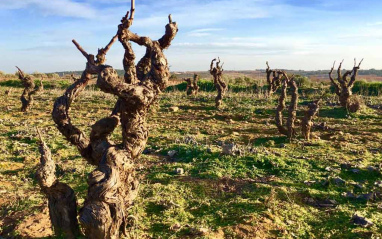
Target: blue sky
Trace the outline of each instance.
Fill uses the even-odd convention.
[[[344,67],[348,69],[352,67],[354,58],[365,58],[362,69],[382,69],[382,1],[374,0],[245,0],[136,0],[136,16],[131,31],[157,39],[163,34],[168,14],[172,13],[174,21],[178,22],[179,32],[172,45],[166,52],[172,71],[188,71],[207,70],[211,59],[218,56],[224,61],[226,70],[249,70],[265,68],[265,61],[269,61],[271,67],[280,68],[310,70],[329,69],[334,61],[345,59]],[[75,38],[89,53],[96,53],[98,47],[104,47],[115,33],[121,18],[129,8],[130,0],[0,0],[0,70],[11,73],[15,72],[15,64],[28,72],[49,72],[71,70],[84,70],[85,60],[70,41]],[[107,63],[118,69],[122,68],[123,47],[117,41],[107,55]],[[144,53],[144,49],[137,46],[135,50],[138,59]]]

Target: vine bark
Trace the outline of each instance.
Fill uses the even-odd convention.
[[[198,79],[199,78],[197,74],[194,74],[193,79],[189,78],[185,78],[182,80],[186,81],[187,84],[186,93],[188,96],[193,95],[197,95],[197,94],[199,90],[199,86],[197,85]]]
[[[116,34],[105,48],[99,49],[96,56],[89,54],[73,39],[74,44],[87,60],[86,67],[80,78],[71,85],[62,96],[56,100],[53,108],[52,117],[59,130],[69,142],[76,146],[80,153],[89,163],[98,166],[88,177],[88,193],[83,206],[80,210],[79,220],[87,238],[119,238],[125,231],[127,224],[128,210],[137,195],[139,183],[135,175],[135,162],[145,147],[148,136],[148,130],[146,120],[150,106],[156,101],[159,95],[165,88],[170,75],[167,60],[162,50],[169,47],[178,30],[177,24],[172,22],[171,14],[163,37],[156,41],[149,38],[140,36],[130,31],[130,27],[133,23],[135,8],[134,0],[131,3],[131,9],[122,19]],[[102,91],[115,95],[118,99],[110,115],[98,121],[91,126],[90,138],[86,136],[79,128],[73,125],[69,114],[72,102],[77,98],[91,80],[92,75],[97,75],[97,85]],[[116,71],[110,66],[104,64],[106,60],[106,53],[118,38],[125,50],[123,64],[125,72],[124,79],[120,79]],[[135,55],[130,42],[146,47],[146,55],[135,65]],[[122,128],[122,142],[118,144],[111,141],[107,138],[119,124]]]
[[[311,138],[311,129],[313,125],[313,118],[315,117],[319,110],[319,105],[321,101],[321,99],[314,101],[309,104],[308,105],[308,109],[305,113],[305,115],[302,121],[302,133],[305,139],[309,141]]]
[[[222,105],[222,100],[228,88],[228,87],[222,78],[223,70],[224,72],[223,68],[224,62],[220,67],[220,59],[219,57],[217,61],[216,58],[212,60],[210,66],[210,73],[213,77],[214,79],[214,83],[215,87],[218,92],[218,94],[215,99],[215,102],[216,108],[220,109]],[[216,64],[214,67],[214,63],[216,60]]]
[[[36,172],[36,176],[42,192],[47,196],[48,200],[49,215],[53,226],[54,231],[57,236],[62,236],[66,238],[74,239],[81,235],[79,225],[77,219],[77,205],[75,193],[71,187],[64,183],[59,182],[55,175],[56,171],[56,165],[51,157],[51,152],[49,148],[45,143],[42,138],[40,131],[37,129],[39,136],[40,136],[39,149],[41,155],[40,164]]]
[[[362,59],[357,66],[356,59],[354,59],[354,66],[352,70],[348,71],[346,71],[342,76],[342,68],[343,60],[339,65],[339,66],[337,70],[337,77],[335,80],[332,75],[335,65],[336,62],[334,62],[332,67],[329,73],[329,78],[332,84],[335,88],[335,93],[338,95],[341,106],[350,109],[356,109],[351,111],[356,111],[360,108],[350,106],[349,104],[352,102],[348,101],[352,94],[352,89],[356,80],[360,66],[363,60],[364,59]]]
[[[43,85],[41,79],[40,86],[35,86],[35,84],[31,76],[25,74],[20,68],[16,66],[18,70],[18,76],[20,80],[21,80],[24,87],[24,89],[20,99],[22,103],[21,112],[25,112],[29,110],[32,104],[33,100],[33,95],[37,93],[38,92],[43,90]]]
[[[268,96],[272,96],[274,92],[278,91],[277,90],[280,86],[282,82],[281,76],[282,77],[281,71],[273,70],[270,69],[268,62],[266,62],[267,68],[266,67],[266,72],[268,87]]]
[[[276,111],[275,121],[279,132],[285,135],[290,139],[295,136],[296,132],[295,131],[295,126],[296,114],[298,102],[298,88],[296,83],[294,80],[294,76],[290,77],[283,71],[277,71],[276,74],[282,76],[282,84],[281,93],[278,101],[278,105]],[[286,126],[286,128],[283,124],[283,115],[282,113],[286,106],[285,100],[286,102],[287,91],[288,85],[291,90],[291,101],[288,110],[288,116]]]

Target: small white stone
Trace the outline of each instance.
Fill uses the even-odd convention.
[[[169,111],[175,112],[179,111],[179,107],[173,106],[169,108],[171,110]]]
[[[184,173],[184,169],[182,168],[176,168],[175,173],[179,175],[183,175]]]

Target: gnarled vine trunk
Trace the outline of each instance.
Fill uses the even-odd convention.
[[[288,111],[287,125],[288,133],[287,135],[289,139],[290,139],[295,136],[295,125],[296,115],[298,103],[298,88],[293,76],[292,78],[288,80],[288,85],[291,89],[291,95],[292,93],[291,100]],[[285,74],[285,78],[289,78],[286,76]]]
[[[299,94],[298,93],[298,88],[293,75],[290,79],[284,71],[276,71],[275,74],[281,76],[282,82],[281,94],[278,100],[278,105],[276,111],[275,121],[279,132],[284,135],[291,139],[296,136],[295,124],[297,111]],[[312,120],[317,113],[319,109],[319,105],[320,99],[310,104],[307,112],[305,112],[305,116],[302,122],[302,132],[305,139],[310,140],[310,134],[311,128],[313,124]],[[283,125],[283,115],[282,113],[286,106],[286,102],[287,92],[288,86],[291,94],[291,99],[290,104],[288,108],[288,116],[286,126]]]
[[[165,88],[170,75],[167,60],[162,51],[169,47],[178,30],[177,24],[173,22],[170,15],[165,34],[161,39],[154,41],[147,37],[142,37],[130,31],[134,16],[134,0],[130,11],[122,19],[116,35],[105,48],[99,49],[95,60],[94,55],[88,54],[74,39],[73,42],[87,60],[86,68],[83,72],[81,78],[71,85],[62,96],[57,99],[54,105],[52,116],[59,130],[72,144],[76,146],[80,153],[89,163],[98,166],[88,177],[88,193],[83,206],[80,210],[79,220],[87,238],[120,238],[124,232],[127,224],[127,212],[133,201],[137,195],[139,182],[135,176],[135,162],[145,147],[148,136],[146,120],[150,106],[156,101],[158,96]],[[117,95],[118,99],[110,116],[97,121],[91,128],[90,138],[86,136],[80,129],[73,125],[69,115],[71,104],[85,88],[91,79],[92,75],[98,75],[97,84],[103,92]],[[124,79],[120,79],[116,71],[110,66],[104,64],[106,53],[117,38],[125,49],[123,63],[125,72]],[[146,48],[146,53],[136,67],[134,62],[135,56],[131,46],[131,41]],[[120,123],[123,141],[119,144],[110,141],[108,137]]]
[[[194,74],[193,79],[192,86],[193,84],[193,95],[197,95],[198,91],[199,91],[199,87],[197,83],[199,79],[199,78],[198,74]]]
[[[352,94],[352,87],[353,87],[357,77],[360,66],[363,60],[363,58],[359,63],[357,67],[356,63],[356,59],[354,59],[354,66],[352,70],[350,71],[346,71],[344,75],[342,75],[342,68],[343,60],[339,65],[339,66],[337,70],[337,75],[336,82],[332,76],[333,71],[335,66],[335,61],[329,73],[329,77],[332,84],[335,88],[335,93],[338,95],[340,103],[342,107],[349,108],[349,99]],[[350,80],[349,78],[350,75]]]
[[[274,95],[272,94],[277,91],[277,90],[280,86],[282,82],[281,75],[282,77],[281,71],[273,70],[270,69],[268,62],[266,62],[267,67],[266,70],[266,75],[268,86],[268,96]],[[271,77],[272,74],[272,79]]]
[[[308,109],[305,113],[305,115],[302,121],[301,129],[303,135],[306,140],[310,140],[311,138],[311,129],[313,125],[313,123],[312,121],[316,114],[318,113],[319,109],[319,105],[321,101],[321,99],[314,101],[309,104],[308,105]]]
[[[33,95],[40,91],[44,90],[43,89],[42,80],[39,86],[36,87],[32,78],[28,75],[27,75],[16,66],[18,70],[19,74],[18,73],[19,78],[22,82],[24,89],[22,94],[20,98],[22,103],[21,111],[24,112],[28,111],[33,101]]]
[[[191,78],[184,78],[183,80],[185,81],[187,85],[186,88],[186,92],[187,96],[188,96],[192,95],[193,91],[193,87],[192,83]]]
[[[40,86],[38,88],[37,92],[42,92],[44,89],[43,82],[44,78],[42,75],[40,82]]]
[[[43,193],[47,196],[48,200],[49,215],[54,229],[55,235],[64,237],[74,239],[81,235],[77,218],[77,205],[75,193],[71,187],[64,183],[58,181],[55,175],[56,169],[56,165],[52,159],[50,150],[43,140],[39,131],[40,139],[39,150],[41,154],[40,163],[36,173],[37,179]]]
[[[210,66],[210,73],[213,77],[214,79],[214,83],[215,87],[218,92],[218,94],[215,99],[215,104],[218,109],[222,106],[222,100],[228,88],[228,87],[222,78],[223,69],[223,65],[220,66],[220,58],[218,58],[218,61],[215,59],[212,60]],[[214,67],[213,65],[216,60],[216,66]]]
[[[278,71],[277,74],[282,75],[283,79],[282,85],[281,94],[278,101],[278,105],[276,111],[275,121],[279,132],[285,135],[290,139],[295,136],[295,127],[294,123],[296,119],[296,114],[298,102],[298,88],[293,76],[290,79],[284,71]],[[282,113],[286,106],[285,100],[286,102],[287,91],[288,85],[291,89],[291,93],[292,95],[290,104],[288,110],[288,116],[286,126],[286,128],[283,124],[283,117]]]
[[[197,84],[198,79],[198,75],[196,74],[194,74],[193,79],[189,78],[185,78],[182,80],[186,81],[187,85],[186,92],[188,96],[191,95],[197,95],[197,94],[199,90],[199,86]]]
[[[287,93],[287,80],[288,79],[284,78],[282,84],[281,92],[280,96],[278,100],[278,104],[277,106],[275,120],[278,131],[282,134],[287,135],[288,133],[287,129],[283,124],[283,115],[282,113],[286,106],[286,102],[285,104]]]

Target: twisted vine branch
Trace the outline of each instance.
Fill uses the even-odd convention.
[[[302,131],[303,135],[306,140],[310,140],[311,138],[311,129],[313,125],[313,123],[312,121],[316,114],[318,113],[319,109],[319,105],[321,101],[321,99],[314,101],[309,104],[308,105],[308,109],[305,113],[305,115],[302,121]]]
[[[191,95],[195,95],[197,94],[199,90],[199,86],[197,84],[198,79],[198,75],[195,73],[193,77],[193,79],[189,78],[185,78],[182,80],[186,81],[187,85],[186,92],[188,96]]]
[[[282,82],[281,75],[282,77],[281,71],[273,70],[271,70],[267,60],[266,65],[267,65],[266,72],[268,87],[268,96],[271,96],[274,92],[278,91],[277,90],[280,86]],[[272,79],[271,77],[272,74]]]
[[[283,71],[279,71],[276,73],[283,76],[283,78],[281,94],[279,98],[278,105],[276,111],[276,115],[275,119],[276,125],[280,133],[288,136],[289,140],[290,139],[295,136],[295,125],[296,115],[298,100],[298,88],[293,75],[291,78]],[[291,89],[292,96],[288,111],[287,125],[286,128],[283,124],[283,117],[282,113],[286,106],[285,102],[287,93],[287,89],[288,85]]]
[[[24,87],[23,93],[22,94],[20,98],[22,103],[21,112],[25,112],[29,110],[32,104],[33,100],[33,95],[43,90],[42,80],[41,79],[40,86],[35,86],[35,84],[31,76],[25,74],[20,68],[16,66],[18,70],[18,76],[20,80],[21,80]]]
[[[210,66],[210,73],[213,77],[214,79],[214,83],[215,87],[218,92],[218,94],[215,99],[215,104],[218,109],[222,106],[222,100],[228,88],[228,87],[222,78],[223,68],[224,62],[220,67],[220,59],[219,57],[217,61],[216,58],[212,60]],[[214,63],[216,60],[216,64],[214,68]]]
[[[49,215],[56,235],[74,239],[81,235],[77,217],[77,206],[75,193],[71,187],[64,183],[58,181],[55,175],[56,169],[55,171],[56,165],[51,157],[51,151],[44,141],[38,128],[37,131],[40,139],[39,146],[39,150],[41,154],[40,163],[36,173],[37,180],[43,193],[47,196],[48,200]]]
[[[339,66],[337,70],[337,77],[335,80],[332,76],[336,62],[334,62],[332,67],[329,73],[329,78],[332,84],[335,88],[335,92],[338,96],[342,107],[347,107],[348,109],[349,99],[352,94],[352,87],[353,87],[357,77],[360,66],[363,61],[363,59],[360,61],[358,65],[357,64],[356,59],[354,59],[354,66],[352,70],[350,71],[346,71],[344,75],[342,75],[342,69],[343,59]]]
[[[82,74],[81,78],[71,85],[62,96],[57,99],[54,105],[52,116],[59,130],[72,144],[76,146],[83,157],[90,163],[98,167],[89,175],[88,182],[89,187],[87,196],[83,207],[80,211],[79,219],[86,236],[90,238],[118,238],[123,234],[127,224],[127,211],[137,195],[139,183],[135,176],[134,163],[145,147],[148,136],[146,121],[148,111],[151,105],[156,101],[158,96],[165,88],[170,75],[167,60],[162,50],[169,47],[178,30],[177,25],[172,19],[170,15],[164,36],[157,41],[132,33],[129,29],[133,23],[135,8],[134,0],[132,1],[130,10],[122,19],[116,34],[105,48],[99,49],[96,56],[89,54],[74,39],[73,42],[77,48],[87,60],[86,67]],[[97,121],[91,128],[90,138],[86,136],[80,129],[72,124],[69,112],[72,103],[85,88],[91,79],[91,75],[97,75],[97,84],[103,92],[115,95],[118,99],[110,116]],[[106,60],[106,54],[117,38],[125,49],[123,61],[125,73],[123,80],[119,79],[115,70],[110,66],[104,64]],[[135,56],[131,46],[131,42],[146,47],[146,54],[135,67]],[[122,130],[122,136],[123,140],[121,144],[117,144],[109,140],[108,137],[120,123]]]

